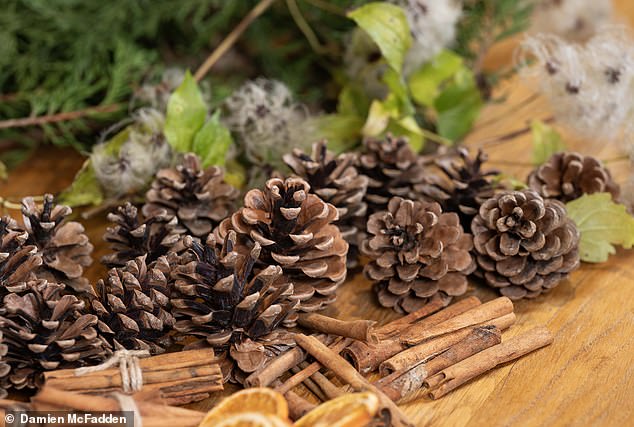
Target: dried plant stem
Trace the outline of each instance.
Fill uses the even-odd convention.
[[[375,321],[367,320],[344,321],[314,313],[305,313],[299,315],[298,322],[299,325],[311,330],[317,332],[351,338],[362,341],[377,343],[378,341],[374,327],[376,323]]]
[[[541,96],[537,93],[533,93],[521,101],[507,109],[503,114],[496,116],[476,124],[472,130],[473,131],[479,130],[494,124],[498,124],[500,120],[506,117],[519,111],[528,106]]]
[[[85,109],[69,112],[65,112],[49,115],[33,117],[27,117],[0,121],[0,129],[4,129],[13,128],[34,126],[79,119],[88,116],[96,114],[111,113],[119,110],[124,106],[121,104],[112,104],[110,105],[91,107]]]
[[[196,81],[200,81],[216,63],[235,43],[238,39],[250,25],[257,18],[268,9],[275,0],[261,0],[239,23],[225,38],[207,58],[203,63],[196,71],[194,76]]]
[[[300,30],[303,33],[311,47],[317,54],[323,54],[328,53],[328,49],[321,44],[317,36],[308,23],[302,14],[297,4],[296,0],[286,0],[287,6],[290,13],[293,19]]]
[[[531,132],[532,130],[531,126],[526,126],[526,127],[512,131],[506,134],[500,135],[484,141],[480,142],[477,146],[478,148],[482,148],[500,145],[514,140],[517,138],[527,134]],[[554,122],[555,118],[551,116],[542,120],[543,123],[549,124]]]

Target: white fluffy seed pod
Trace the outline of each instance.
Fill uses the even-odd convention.
[[[613,19],[613,8],[611,0],[538,0],[532,18],[531,33],[551,33],[572,41],[585,41],[591,37],[602,27],[610,24]]]

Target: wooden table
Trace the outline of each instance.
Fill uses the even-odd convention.
[[[597,265],[585,264],[550,293],[530,301],[521,301],[516,304],[517,324],[503,336],[510,337],[539,325],[546,325],[555,335],[554,344],[480,377],[437,401],[422,399],[402,406],[406,412],[418,426],[507,425],[594,425],[617,426],[634,425],[634,253],[620,250],[606,263]],[[34,157],[13,171],[7,183],[0,183],[0,195],[12,198],[60,191],[68,185],[83,161],[80,155],[70,150],[46,147],[39,150]],[[516,79],[497,89],[497,95],[504,93],[509,97],[504,103],[487,107],[467,142],[468,146],[475,147],[487,139],[526,126],[527,121],[536,118],[545,118],[550,116],[546,102],[538,100],[520,111],[508,112],[533,92]],[[325,313],[347,319],[367,318],[385,321],[395,317],[394,313],[378,306],[368,283],[359,273],[342,286],[338,302]],[[488,148],[492,165],[523,180],[531,167],[507,162],[530,162],[530,136],[526,135],[511,142]],[[566,135],[567,147],[605,159],[614,158],[619,149],[602,141],[584,141],[571,135]],[[95,246],[94,259],[99,259],[109,248],[100,240],[107,223],[102,216],[84,222],[88,234]],[[490,66],[508,62],[514,43],[510,42],[493,51],[489,60]],[[634,23],[634,4],[627,0],[616,1],[621,17]],[[472,283],[469,292],[487,300],[495,296],[494,292]],[[618,180],[624,180],[628,166],[626,162],[610,164]],[[89,278],[95,282],[106,271],[97,261],[88,271]],[[215,399],[191,405],[202,410],[209,408]]]

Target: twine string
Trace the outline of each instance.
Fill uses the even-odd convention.
[[[141,390],[143,386],[143,375],[138,358],[146,357],[150,355],[149,350],[118,350],[107,360],[101,364],[93,366],[77,368],[74,372],[75,376],[79,376],[108,369],[118,365],[120,371],[123,393],[129,393]]]
[[[143,421],[138,407],[135,400],[132,396],[126,394],[118,393],[113,393],[112,395],[117,401],[122,412],[133,412],[133,427],[143,427]],[[136,358],[136,359],[138,363],[138,358]]]

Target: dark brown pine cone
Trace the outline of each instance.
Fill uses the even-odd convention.
[[[7,216],[0,218],[0,300],[9,293],[18,291],[20,288],[24,288],[27,282],[35,278],[33,272],[37,270],[42,264],[42,257],[35,246],[26,244],[28,237],[28,233],[24,230],[20,228],[15,220]]]
[[[335,301],[337,288],[346,278],[346,255],[348,247],[339,230],[333,223],[337,218],[337,211],[334,206],[323,201],[316,194],[310,194],[310,185],[300,178],[289,178],[285,180],[275,178],[268,180],[263,190],[255,189],[248,192],[244,200],[244,207],[222,222],[216,231],[223,240],[230,230],[235,230],[241,243],[253,248],[253,241],[262,246],[259,262],[260,266],[281,265],[284,273],[285,280],[293,284],[293,298],[300,301],[299,311],[316,311]]]
[[[146,195],[146,202],[142,210],[145,217],[151,218],[157,215],[162,216],[165,211],[168,217],[176,217],[181,225],[185,227],[189,234],[199,237],[204,237],[235,209],[235,203],[240,191],[224,181],[224,173],[220,167],[212,166],[203,170],[199,159],[195,154],[189,153],[184,155],[182,163],[174,168],[163,169],[158,172],[155,179]]]
[[[292,154],[284,155],[284,161],[297,176],[307,181],[311,188],[311,192],[317,195],[324,201],[331,204],[337,208],[339,218],[335,223],[339,228],[344,238],[350,245],[347,258],[349,268],[355,266],[358,260],[359,230],[357,225],[365,219],[367,211],[367,206],[364,200],[368,184],[368,177],[359,174],[354,164],[357,156],[351,153],[346,153],[336,156],[327,150],[326,142],[322,141],[313,145],[312,155],[305,154],[301,150],[295,149]]]
[[[117,208],[115,212],[108,214],[108,220],[115,225],[107,229],[103,239],[110,244],[114,253],[102,257],[101,262],[110,268],[124,266],[129,261],[141,256],[146,256],[146,262],[150,265],[160,257],[166,255],[170,251],[178,252],[180,249],[179,244],[183,230],[178,228],[178,222],[176,218],[170,218],[165,212],[157,213],[152,217],[145,220],[139,217],[136,207],[128,203]]]
[[[580,235],[573,221],[568,217],[564,205],[556,200],[544,199],[533,190],[503,192],[486,201],[473,221],[472,228],[476,258],[484,278],[489,285],[500,289],[502,294],[512,299],[533,298],[555,286],[580,264],[578,246]]]
[[[36,246],[43,259],[43,264],[36,272],[37,277],[53,282],[63,283],[79,292],[86,292],[90,287],[90,283],[83,275],[85,267],[91,266],[93,246],[90,242],[83,226],[78,222],[65,220],[72,212],[71,208],[64,205],[54,205],[54,198],[50,193],[44,196],[43,206],[39,208],[30,196],[22,200],[22,212],[24,224],[29,236],[27,244]]]
[[[153,354],[162,353],[171,342],[169,334],[174,325],[174,319],[170,312],[170,294],[173,286],[170,281],[171,268],[165,256],[159,257],[150,267],[146,262],[146,257],[142,256],[128,262],[125,267],[111,269],[106,280],[100,280],[95,287],[95,293],[91,301],[92,310],[99,317],[98,329],[114,350],[124,349],[135,350],[148,350]]]
[[[499,170],[482,170],[482,165],[487,161],[487,156],[483,151],[479,150],[476,156],[471,158],[467,149],[459,147],[455,152],[434,158],[434,164],[438,169],[437,173],[427,173],[422,184],[416,186],[416,191],[426,198],[437,202],[441,205],[443,212],[455,212],[459,215],[462,226],[466,230],[470,230],[472,220],[478,212],[479,208],[484,201],[494,196],[495,192],[503,187],[495,182],[493,178],[499,175]],[[434,168],[430,167],[429,172]]]
[[[614,200],[618,200],[619,194],[619,186],[613,179],[608,169],[597,159],[591,156],[586,156],[573,152],[555,153],[548,161],[530,173],[527,179],[528,187],[539,193],[542,197],[556,199],[565,203],[578,198],[585,194],[591,194],[601,192],[611,193]]]
[[[367,277],[376,283],[375,287],[380,304],[400,312],[412,312],[424,305],[433,298],[440,298],[445,304],[449,303],[452,297],[464,294],[467,289],[467,277],[475,268],[475,263],[470,253],[473,246],[472,236],[464,232],[456,213],[443,213],[439,204],[433,202],[415,201],[394,197],[389,202],[387,211],[378,212],[370,216],[367,227],[369,236],[362,244],[362,252],[372,259],[363,270]]]
[[[86,312],[85,303],[66,291],[64,285],[40,280],[28,282],[23,290],[5,295],[0,312],[0,329],[7,352],[3,359],[11,368],[6,377],[0,380],[4,387],[9,386],[19,389],[39,387],[42,383],[41,372],[48,370],[72,368],[99,363],[110,354],[96,331],[97,317]]]
[[[413,151],[406,139],[389,136],[382,140],[367,139],[364,143],[364,153],[359,155],[358,164],[359,173],[369,177],[367,193],[365,199],[368,205],[368,214],[386,210],[389,200],[395,196],[415,200],[419,198],[414,186],[423,182],[424,178],[424,159]]]
[[[183,263],[175,268],[173,275],[175,279],[175,293],[172,299],[173,313],[176,318],[177,339],[185,342],[189,341],[189,346],[210,345],[220,353],[225,353],[231,362],[231,379],[239,381],[242,373],[250,373],[262,366],[273,356],[294,343],[282,328],[281,324],[292,325],[296,319],[295,309],[298,301],[290,299],[293,293],[293,285],[284,281],[281,267],[272,264],[260,269],[254,268],[262,247],[256,243],[250,252],[238,253],[244,246],[237,245],[235,231],[229,231],[224,241],[218,241],[214,234],[209,235],[205,245],[189,237],[185,237],[185,245],[190,249],[182,258]]]

